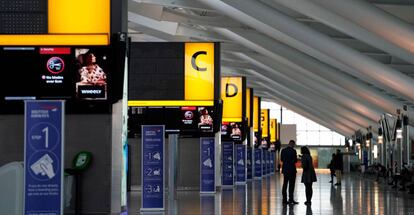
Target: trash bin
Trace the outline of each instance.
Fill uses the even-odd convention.
[[[78,215],[80,214],[82,206],[82,174],[90,165],[92,161],[92,155],[90,152],[84,151],[80,151],[74,158],[72,164],[72,168],[65,169],[65,173],[68,175],[68,179],[69,181],[69,176],[71,176],[73,181],[74,178],[75,190],[75,202],[74,206],[75,210],[75,214]],[[71,190],[71,186],[72,183],[68,184],[68,188],[65,183],[65,187]],[[68,195],[69,196],[66,196],[66,192],[64,197],[70,197],[71,200],[71,198],[70,191]],[[70,200],[64,202],[66,206],[67,202],[70,206]]]

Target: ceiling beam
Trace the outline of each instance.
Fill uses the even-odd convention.
[[[259,2],[255,1],[217,0],[198,0],[205,4],[261,32],[311,55],[315,54],[315,49],[318,54],[323,53],[323,60],[327,57],[335,60],[356,71],[359,76],[357,76],[391,92],[393,92],[409,100],[414,100],[414,79],[380,63],[346,46],[336,42],[327,36],[310,28],[283,14]]]

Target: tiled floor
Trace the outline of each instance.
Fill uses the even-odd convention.
[[[301,174],[298,172],[295,194],[295,198],[300,204],[293,206],[283,206],[282,202],[281,187],[283,181],[283,177],[277,174],[263,179],[250,182],[244,186],[236,186],[232,189],[223,190],[214,195],[201,195],[196,191],[182,191],[177,193],[177,199],[173,201],[166,199],[167,206],[165,212],[159,214],[202,215],[219,214],[225,215],[238,214],[252,214],[256,215],[287,214],[332,214],[336,215],[345,214],[362,214],[366,215],[375,214],[386,214],[395,215],[414,214],[414,195],[407,194],[406,192],[399,192],[382,183],[378,183],[371,179],[354,174],[350,175],[345,175],[341,187],[331,186],[328,172],[323,170],[318,170],[318,182],[314,183],[313,187],[314,193],[310,208],[303,204],[305,200],[305,192],[304,185],[300,183]],[[140,192],[135,191],[130,193],[128,214],[139,214],[140,202]]]

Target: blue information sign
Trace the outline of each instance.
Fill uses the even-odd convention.
[[[262,151],[259,147],[258,149],[254,149],[254,177],[257,178],[261,178],[262,176]]]
[[[267,175],[270,175],[271,171],[271,167],[270,163],[271,157],[271,152],[269,150],[265,150],[266,154],[267,154],[266,159],[267,157],[266,162],[266,167]]]
[[[64,132],[63,134],[64,114],[64,101],[26,101],[25,104],[25,166],[24,203],[24,215],[58,215],[63,214],[63,165],[64,161],[63,142]]]
[[[213,137],[201,137],[200,140],[200,192],[203,193],[214,193],[215,191],[215,138]]]
[[[247,171],[247,180],[253,179],[252,178],[253,174],[252,165],[253,161],[252,163],[252,156],[253,158],[252,154],[253,152],[252,147],[248,146],[247,149],[246,163]]]
[[[233,142],[222,142],[222,166],[223,164],[222,171],[222,185],[230,185],[230,186],[234,185],[233,167],[234,163],[233,165],[234,158],[233,160]]]
[[[142,161],[142,166],[141,170],[142,178],[142,186],[141,211],[164,210],[165,205],[164,198],[164,144],[164,132],[165,128],[164,125],[142,125],[142,149],[141,153]]]
[[[266,164],[267,158],[266,150],[262,149],[262,175],[265,176],[267,175],[267,168]]]
[[[270,166],[271,174],[274,174],[275,170],[275,161],[274,163],[275,157],[275,152],[272,151],[270,154]]]
[[[235,144],[236,160],[236,183],[245,183],[246,181],[246,146],[241,144]]]
[[[363,165],[365,166],[365,170],[367,170],[368,166],[368,153],[365,149],[363,152]]]

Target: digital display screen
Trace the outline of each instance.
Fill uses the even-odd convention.
[[[241,141],[243,136],[242,125],[241,123],[232,122],[228,123],[229,122],[223,122],[221,128],[221,133],[222,137],[224,140],[228,140]]]
[[[213,117],[214,119],[213,107],[181,107],[182,123],[182,127],[181,129],[183,133],[196,132],[213,132]]]
[[[107,78],[106,71],[108,71],[108,54],[99,50],[86,48],[81,49],[77,48],[75,52],[77,76],[76,81],[76,94],[77,98],[82,99],[100,99],[104,100],[107,99]]]
[[[201,107],[191,106],[187,107],[130,107],[128,112],[129,112],[128,122],[129,136],[133,137],[141,132],[141,125],[151,125],[158,124],[165,125],[167,130],[179,130],[181,134],[193,137],[198,137],[202,134],[213,132],[213,121],[215,116],[213,111],[214,107]]]
[[[107,100],[108,96],[108,73],[110,73],[111,48],[106,47],[2,47],[0,50],[0,67],[2,71],[2,77],[0,80],[0,100],[51,99],[82,100]]]
[[[213,132],[213,107],[198,107],[198,113],[199,117],[198,128],[201,132]]]
[[[262,138],[261,140],[261,144],[260,144],[262,148],[263,148],[267,149],[269,146],[269,140],[268,142],[267,138]]]

